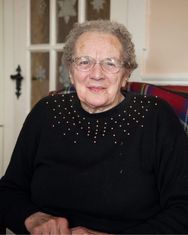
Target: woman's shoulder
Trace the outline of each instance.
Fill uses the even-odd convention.
[[[165,100],[157,96],[146,95],[131,93],[129,93],[128,96],[130,97],[129,100],[129,106],[133,108],[131,109],[134,109],[136,113],[140,113],[146,117],[157,116],[162,118],[163,119],[164,117],[169,119],[173,118],[177,119],[178,118],[177,114],[172,106]]]
[[[34,107],[41,106],[47,106],[45,105],[52,106],[57,106],[58,103],[59,106],[71,101],[71,99],[75,99],[76,97],[76,95],[72,93],[72,94],[70,93],[68,94],[49,94],[49,95],[42,98],[36,103]]]
[[[136,105],[138,109],[144,109],[149,110],[147,109],[154,110],[158,110],[159,108],[166,109],[166,107],[169,107],[169,104],[164,100],[157,96],[145,95],[140,94],[136,93],[129,92],[128,95],[129,99],[131,104],[134,104],[135,107]]]
[[[54,95],[49,95],[40,99],[33,107],[27,116],[26,119],[27,122],[31,122],[29,121],[40,123],[42,119],[42,121],[43,121],[53,117],[53,118],[61,114],[66,108],[66,107],[70,107],[70,100],[73,99],[73,95],[69,94],[56,94]]]
[[[130,94],[132,98],[132,103],[135,103],[137,108],[137,110],[141,110],[143,114],[149,116],[149,117],[154,116],[158,117],[158,120],[161,120],[161,122],[164,122],[164,120],[168,120],[166,121],[170,122],[174,121],[176,123],[180,123],[180,118],[177,113],[173,106],[170,104],[164,99],[160,97],[156,96],[147,95],[135,94]]]

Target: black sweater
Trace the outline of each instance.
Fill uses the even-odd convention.
[[[3,218],[3,223],[16,233],[25,233],[24,221],[26,217],[35,212],[40,211],[54,215],[68,218],[71,227],[80,225],[98,231],[112,233],[188,233],[188,140],[177,117],[166,103],[158,98],[136,95],[128,93],[120,104],[111,110],[91,115],[82,109],[76,94],[50,96],[43,99],[35,106],[27,118],[18,139],[9,165],[4,177],[0,180],[0,212]]]

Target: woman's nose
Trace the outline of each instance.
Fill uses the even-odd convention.
[[[90,72],[90,77],[91,79],[100,80],[104,78],[104,73],[102,68],[100,64],[101,63],[96,63],[93,67]]]

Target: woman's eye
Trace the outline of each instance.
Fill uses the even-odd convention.
[[[84,60],[86,61],[82,61],[78,64],[81,65],[88,65],[89,63],[89,61],[88,61]]]
[[[116,65],[112,62],[110,61],[105,62],[106,65],[110,67],[116,67]]]

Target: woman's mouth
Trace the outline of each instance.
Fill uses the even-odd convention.
[[[103,92],[105,88],[101,86],[89,86],[88,88],[91,92],[98,93]]]

